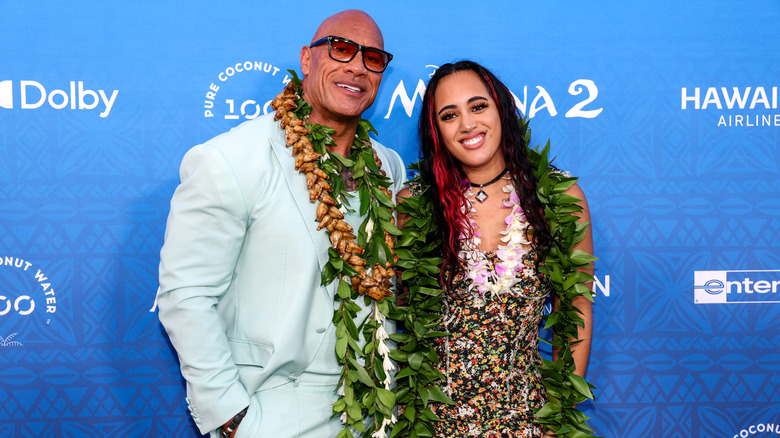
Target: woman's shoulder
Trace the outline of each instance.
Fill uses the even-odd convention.
[[[548,170],[548,174],[552,174],[568,178],[570,178],[574,176],[568,171],[559,168],[553,165],[549,165]]]
[[[406,197],[413,196],[419,196],[423,191],[423,187],[422,182],[417,179],[412,179],[414,180],[407,181],[402,189],[399,193],[400,197],[406,195]]]

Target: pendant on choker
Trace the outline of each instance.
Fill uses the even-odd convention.
[[[479,190],[476,195],[475,198],[478,202],[482,203],[488,198],[488,194],[483,190],[483,188],[496,182],[502,178],[507,172],[507,168],[505,168],[500,174],[490,181],[486,183],[482,184],[476,184],[469,181],[470,186],[474,187],[475,186],[479,187]]]

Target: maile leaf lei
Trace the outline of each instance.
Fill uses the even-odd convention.
[[[271,103],[286,133],[287,145],[296,157],[296,170],[306,175],[311,202],[319,201],[316,219],[328,235],[333,246],[328,250],[329,259],[322,272],[322,285],[338,280],[337,292],[334,299],[338,304],[333,317],[337,335],[335,353],[342,368],[337,390],[339,398],[333,405],[333,415],[341,419],[344,427],[335,438],[353,438],[353,431],[380,437],[386,436],[386,431],[396,420],[393,412],[396,396],[390,389],[395,366],[389,358],[390,350],[386,342],[389,336],[382,323],[389,312],[394,263],[393,236],[401,233],[394,225],[392,196],[388,189],[392,182],[381,169],[381,162],[371,146],[369,132],[376,132],[369,122],[361,119],[348,158],[328,151],[327,146],[336,145],[330,135],[336,132],[331,128],[307,122],[312,107],[304,100],[301,82],[294,71],[289,70],[292,78],[285,90]],[[359,214],[366,217],[357,232],[343,220],[345,211],[351,210],[350,199],[341,176],[343,167],[350,168],[359,200]],[[355,301],[364,294],[364,304],[370,308],[370,314],[362,321],[357,321],[361,306]]]
[[[548,157],[550,146],[549,140],[542,150],[527,148],[538,184],[537,194],[543,206],[553,239],[553,243],[539,269],[545,276],[558,303],[558,308],[545,317],[545,329],[552,328],[552,346],[557,356],[555,362],[542,358],[542,364],[539,368],[549,401],[535,413],[536,421],[543,424],[558,437],[581,438],[593,437],[594,431],[587,423],[588,418],[575,405],[588,399],[594,399],[593,385],[574,373],[575,363],[572,354],[572,346],[578,343],[578,329],[584,323],[579,310],[573,304],[575,297],[582,296],[593,302],[593,293],[585,284],[594,281],[593,276],[580,270],[590,269],[597,258],[583,251],[572,248],[583,239],[589,223],[578,222],[577,214],[583,210],[577,203],[582,200],[564,193],[577,182],[577,178],[558,171],[550,171],[552,162]],[[531,143],[527,119],[520,119],[527,145]]]
[[[421,176],[419,162],[409,168],[419,173],[411,182],[421,187],[420,193],[403,200],[395,210],[409,217],[396,244],[397,266],[403,269],[404,307],[393,306],[390,317],[404,323],[406,331],[389,337],[399,343],[399,348],[389,353],[402,369],[396,376],[396,401],[405,407],[390,436],[430,437],[435,435],[433,424],[438,419],[430,408],[431,403],[453,403],[441,390],[444,377],[437,369],[439,359],[433,347],[434,338],[448,335],[439,331],[444,297],[439,281],[440,251],[441,243],[439,234],[433,222],[433,199]],[[564,193],[577,179],[551,169],[552,160],[548,159],[550,142],[543,148],[527,149],[538,184],[537,194],[543,205],[553,238],[553,244],[540,268],[559,303],[558,308],[545,318],[545,328],[552,328],[553,337],[552,344],[557,354],[556,361],[544,360],[539,368],[549,400],[536,414],[536,420],[559,437],[583,438],[592,437],[594,432],[586,423],[588,418],[577,409],[576,404],[594,396],[591,390],[593,386],[574,373],[575,366],[571,351],[583,322],[579,311],[573,304],[574,297],[585,296],[592,301],[592,293],[585,284],[594,280],[592,276],[579,270],[591,267],[596,258],[584,252],[572,249],[584,236],[588,224],[577,222],[580,200]],[[521,126],[528,145],[531,140],[527,120],[520,119]]]

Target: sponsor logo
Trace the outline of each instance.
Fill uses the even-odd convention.
[[[35,266],[30,262],[19,257],[3,256],[0,260],[0,347],[16,347],[24,345],[14,338],[19,334],[13,329],[19,325],[26,326],[27,321],[44,321],[48,325],[57,311],[57,296],[51,281],[43,270]]]
[[[754,436],[760,437],[761,436],[770,436],[770,434],[775,436],[780,435],[780,424],[774,423],[760,423],[758,424],[751,425],[741,430],[732,437],[735,438],[748,438]]]
[[[12,340],[16,337],[17,333],[13,333],[4,338],[0,335],[0,347],[17,347],[22,346],[24,345],[20,342]]]
[[[735,270],[731,271],[694,271],[694,300],[696,304],[758,303],[780,303],[780,270]]]
[[[286,70],[271,63],[257,60],[249,60],[236,63],[226,67],[216,75],[216,80],[207,87],[203,104],[204,110],[204,118],[222,118],[228,120],[253,119],[271,111],[270,102],[283,88],[290,80]],[[257,79],[258,75],[263,79],[261,92],[257,92]],[[265,96],[265,99],[257,100],[257,96]]]
[[[603,296],[608,297],[610,296],[611,280],[610,275],[605,275],[602,282],[598,276],[594,276],[593,289],[591,289],[595,292],[600,292]]]
[[[108,117],[116,101],[118,90],[114,90],[109,94],[103,89],[95,91],[85,87],[84,81],[70,81],[65,89],[49,89],[39,82],[30,80],[21,80],[14,87],[14,81],[5,80],[0,82],[0,107],[7,109],[14,109],[15,101],[15,96],[18,96],[19,108],[26,110],[39,109],[45,105],[58,110],[66,109],[75,110],[98,110],[101,118]],[[18,93],[13,93],[16,87]]]
[[[565,118],[594,118],[602,113],[603,108],[597,108],[593,105],[598,96],[598,88],[593,80],[587,79],[576,79],[569,84],[567,92],[572,96],[581,96],[582,100],[572,105],[565,113]],[[512,93],[517,107],[523,115],[532,118],[544,110],[552,118],[559,114],[553,95],[544,87],[538,85],[529,90],[529,86],[524,86],[521,94]],[[424,79],[418,79],[410,98],[405,82],[401,80],[395,88],[390,101],[389,106],[384,118],[388,120],[397,102],[399,103],[408,117],[412,117],[412,113],[418,98],[422,101],[426,87]],[[434,72],[439,67],[427,64],[426,68],[432,68]]]
[[[12,81],[8,80],[3,80],[5,81],[0,81],[0,108],[11,109],[13,108],[13,92]]]
[[[722,87],[681,87],[681,109],[691,111],[716,111],[716,123],[718,127],[775,127],[780,126],[780,112],[776,111],[778,107],[778,87],[749,86],[745,87]]]

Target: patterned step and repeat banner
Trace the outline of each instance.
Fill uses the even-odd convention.
[[[395,55],[369,117],[379,131],[379,138],[410,162],[417,158],[415,130],[425,84],[438,65],[467,57],[489,66],[510,87],[531,123],[535,143],[551,142],[557,165],[579,176],[592,210],[597,266],[593,345],[588,377],[598,388],[596,401],[582,404],[598,434],[604,437],[679,437],[756,438],[780,436],[780,24],[780,3],[772,1],[486,2],[372,2],[362,4],[384,30],[387,50]],[[269,110],[269,103],[289,78],[287,69],[299,69],[298,55],[323,17],[356,5],[346,2],[106,2],[0,1],[0,41],[0,435],[14,437],[198,437],[188,412],[177,359],[157,319],[154,300],[160,250],[170,198],[178,182],[178,164],[187,149]]]

